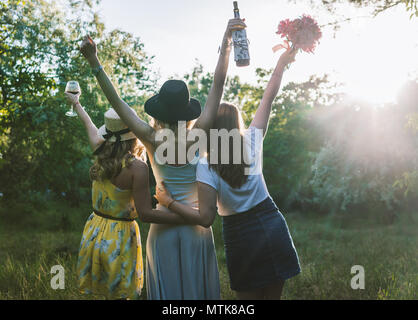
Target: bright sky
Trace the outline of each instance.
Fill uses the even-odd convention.
[[[335,35],[331,27],[323,28],[323,38],[314,55],[303,53],[298,54],[297,60],[286,74],[283,81],[306,81],[311,74],[334,73],[334,79],[347,83],[347,91],[354,96],[373,102],[386,102],[394,99],[398,90],[410,75],[417,75],[418,67],[418,18],[410,20],[404,6],[381,14],[375,19],[360,18],[348,23],[343,23],[341,29]],[[121,1],[103,0],[98,9],[108,31],[119,28],[141,38],[148,54],[155,55],[154,68],[161,74],[160,85],[170,76],[181,76],[192,70],[196,58],[202,63],[206,71],[214,71],[218,55],[218,47],[221,42],[228,19],[233,18],[233,6],[230,0],[178,0],[174,1],[160,0],[125,0]],[[304,13],[311,14],[322,25],[336,20],[326,10],[310,8],[306,1],[298,0],[297,4],[282,0],[238,0],[242,19],[246,18],[248,37],[250,41],[250,49],[251,63],[249,67],[237,68],[232,60],[229,70],[229,75],[239,75],[243,81],[255,83],[255,71],[256,67],[269,68],[274,67],[280,53],[273,54],[271,47],[280,42],[279,36],[275,34],[279,21],[288,18],[293,19]],[[366,12],[345,6],[340,9],[347,16],[362,16]]]

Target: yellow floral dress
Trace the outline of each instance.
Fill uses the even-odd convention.
[[[120,190],[108,180],[93,182],[92,192],[93,208],[96,213],[91,214],[85,225],[80,246],[77,267],[77,273],[80,291],[86,294],[97,294],[104,295],[110,299],[119,299],[123,298],[138,299],[143,285],[143,267],[142,250],[138,225],[136,221],[126,221],[113,219],[132,219],[137,217],[132,195],[132,190]],[[102,216],[109,216],[108,219]]]

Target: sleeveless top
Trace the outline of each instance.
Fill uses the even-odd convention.
[[[123,190],[114,185],[110,180],[106,179],[107,180],[100,181],[94,180],[92,186],[92,201],[93,209],[111,217],[128,219],[131,218],[137,218],[137,214],[135,208],[132,190]],[[126,167],[124,159],[122,165],[122,169]]]
[[[154,159],[152,159],[151,164],[157,184],[164,182],[167,189],[171,194],[172,198],[186,205],[198,208],[198,200],[196,178],[196,168],[199,161],[198,152],[192,161],[182,166],[174,166],[166,164],[159,164],[156,153],[154,151]]]

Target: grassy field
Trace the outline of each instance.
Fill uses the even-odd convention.
[[[285,284],[283,299],[417,299],[418,285],[418,215],[410,213],[400,214],[393,224],[386,223],[383,219],[361,213],[350,215],[321,216],[307,213],[286,213],[285,215],[301,261],[302,273]],[[26,205],[20,204],[7,209],[0,204],[0,299],[84,299],[89,298],[78,294],[75,270],[79,244],[84,223],[90,212],[89,204],[76,208],[65,207],[65,203],[52,202],[30,209]],[[219,266],[222,295],[222,299],[235,299],[235,294],[230,290],[221,235],[221,222],[218,216],[213,227]],[[365,290],[353,290],[349,284],[352,276],[350,272],[352,265],[363,265],[365,272]],[[55,290],[50,287],[51,273],[51,266],[61,264],[65,269],[65,290]],[[144,224],[141,228],[142,241],[145,249],[148,226]],[[141,298],[146,299],[145,288]]]

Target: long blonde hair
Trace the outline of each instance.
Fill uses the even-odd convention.
[[[167,123],[151,117],[150,124],[156,131],[162,129],[169,129],[173,131],[177,138],[178,122],[171,123]],[[196,120],[189,120],[191,121],[186,121],[186,129],[190,129],[192,127]]]
[[[154,129],[156,131],[163,129],[168,129],[172,131],[174,133],[175,137],[175,143],[177,146],[178,140],[178,121],[173,123],[167,123],[157,119],[151,117],[150,124]],[[186,121],[186,130],[190,130],[193,126],[196,120],[189,120],[191,121]],[[175,150],[176,150],[177,153],[177,147]]]
[[[114,143],[106,141],[101,151],[97,156],[94,163],[90,169],[90,179],[100,181],[113,179],[119,175],[122,169],[122,164],[124,160],[126,167],[130,166],[132,161],[136,158],[146,161],[146,156],[145,149],[139,139],[131,139],[129,140],[121,141],[114,157],[111,157],[114,146]]]

